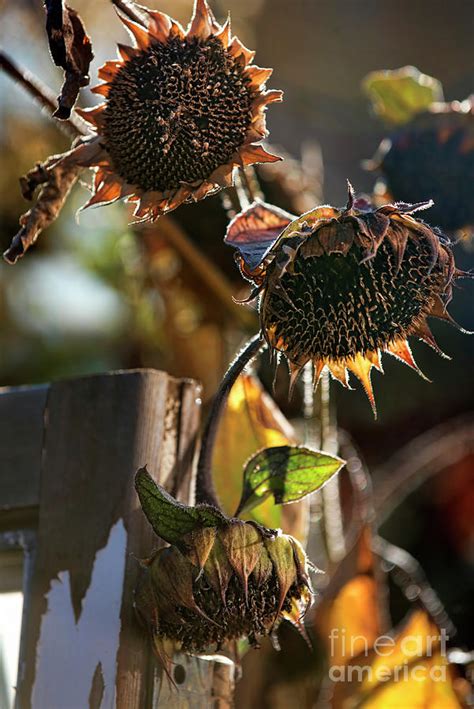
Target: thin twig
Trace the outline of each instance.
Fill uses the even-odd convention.
[[[133,21],[145,27],[147,23],[146,17],[146,13],[141,10],[140,6],[135,3],[131,0],[111,0],[112,4],[124,15]]]
[[[246,191],[244,186],[244,182],[242,177],[243,173],[243,170],[238,170],[235,174],[234,185],[239,203],[240,207],[240,211],[248,208],[251,201]]]
[[[418,561],[405,550],[388,542],[380,537],[376,537],[373,541],[373,550],[390,566],[395,567],[393,577],[410,602],[418,602],[440,629],[444,629],[451,640],[457,632],[455,627],[436,593],[428,582],[421,566]]]
[[[346,549],[354,549],[366,528],[370,529],[371,541],[377,533],[374,525],[375,515],[373,503],[373,496],[372,479],[362,457],[350,437],[345,431],[341,431],[339,437],[341,454],[346,461],[346,467],[352,487],[353,495],[352,516],[345,537]],[[373,566],[373,577],[377,585],[376,602],[380,627],[384,632],[392,626],[388,605],[388,589],[386,583],[386,575],[379,564],[374,561]]]
[[[4,52],[0,50],[0,69],[13,80],[22,86],[37,103],[42,107],[47,109],[50,114],[54,113],[57,108],[57,98],[54,92],[37,77],[26,69],[19,66]],[[87,135],[90,131],[85,122],[77,115],[73,114],[66,120],[55,122],[59,129],[74,138],[80,135]]]
[[[196,489],[196,503],[205,503],[220,507],[212,480],[212,461],[214,446],[216,440],[220,419],[233,385],[246,366],[266,344],[259,333],[249,340],[231,364],[224,377],[214,399],[202,437],[201,449],[197,468]]]
[[[456,629],[445,610],[437,595],[427,580],[419,562],[406,551],[388,542],[374,533],[372,541],[372,550],[388,565],[394,567],[393,577],[411,603],[417,601],[440,628],[444,628],[450,637],[454,636]],[[358,535],[363,524],[369,524],[373,525],[375,518],[374,502],[371,479],[361,460],[357,460],[357,455],[348,456],[347,468],[356,500],[356,514],[350,528],[351,536]],[[347,442],[346,447],[351,445]]]
[[[255,170],[252,166],[248,168],[240,168],[239,171],[242,179],[242,183],[245,188],[250,202],[254,202],[258,198],[262,199],[262,194],[259,188],[256,176]]]

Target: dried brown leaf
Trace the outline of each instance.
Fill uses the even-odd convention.
[[[21,216],[19,220],[21,228],[12,241],[10,247],[4,252],[4,258],[8,263],[13,264],[35,243],[40,233],[56,219],[72,187],[76,181],[82,168],[74,162],[57,156],[50,157],[45,163],[38,164],[24,176],[19,179],[23,196],[27,199],[32,199],[37,188],[41,187],[36,205]]]
[[[77,98],[80,88],[89,85],[89,65],[94,56],[90,40],[80,17],[75,10],[71,8],[61,0],[45,0],[45,7],[47,16],[46,27],[51,53],[54,63],[64,69],[64,81],[58,101],[58,107],[54,116],[60,119],[68,119]]]

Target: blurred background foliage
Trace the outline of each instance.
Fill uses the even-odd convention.
[[[58,219],[14,268],[0,262],[0,386],[24,385],[117,368],[154,367],[203,381],[205,401],[213,394],[232,354],[244,335],[257,329],[256,311],[233,304],[231,296],[240,297],[248,292],[233,262],[232,252],[221,244],[228,218],[219,195],[181,209],[150,226],[131,228],[126,207],[119,204],[75,214],[88,195],[83,185],[77,185]],[[265,200],[298,214],[323,201],[338,205],[345,202],[347,177],[359,191],[371,194],[378,176],[362,167],[392,130],[376,116],[361,85],[370,71],[413,65],[442,83],[445,101],[463,100],[473,91],[472,6],[467,0],[397,2],[330,0],[216,0],[210,4],[220,20],[231,10],[233,29],[249,47],[256,48],[258,65],[275,67],[269,86],[285,90],[285,101],[268,112],[271,145],[288,158],[282,163],[257,169]],[[366,462],[377,472],[397,450],[434,426],[461,417],[467,421],[474,408],[473,358],[474,340],[442,323],[433,322],[433,331],[442,349],[453,361],[443,360],[423,344],[413,343],[417,363],[433,383],[428,383],[387,355],[384,359],[385,376],[373,374],[379,417],[375,423],[360,386],[352,393],[335,384],[331,388],[337,404],[339,425],[355,439]],[[468,643],[469,587],[473,585],[474,532],[472,519],[473,461],[467,454],[451,466],[426,479],[403,506],[395,505],[385,523],[385,535],[417,556],[450,613],[461,626],[461,641]],[[3,252],[16,232],[18,217],[28,207],[19,192],[18,178],[37,162],[68,147],[69,139],[10,79],[0,74],[0,246]],[[62,78],[47,52],[42,3],[35,0],[0,0],[0,41],[3,49],[59,92]],[[74,0],[93,42],[92,86],[99,66],[115,54],[115,45],[128,39],[109,2]],[[454,318],[468,329],[474,329],[471,285],[463,280],[450,309]],[[452,234],[459,268],[474,268],[474,245],[467,229]],[[275,400],[291,420],[301,411],[302,394],[298,391],[291,403],[287,402],[285,373],[281,371],[276,388]],[[154,0],[148,4],[188,23],[192,0]],[[466,173],[464,199],[474,208],[474,180]],[[98,102],[88,89],[82,90],[80,102],[84,107]],[[270,389],[272,372],[263,366],[262,381]],[[432,195],[412,195],[412,202]]]

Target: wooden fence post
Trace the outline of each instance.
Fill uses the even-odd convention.
[[[126,709],[142,709],[155,703],[156,672],[150,646],[134,615],[133,593],[140,570],[138,559],[148,556],[157,542],[140,508],[133,486],[135,470],[146,464],[153,477],[184,501],[189,499],[193,458],[199,422],[200,387],[193,381],[174,379],[161,371],[137,370],[86,377],[41,387],[0,390],[0,529],[36,528],[36,551],[25,589],[25,606],[17,699],[18,709],[72,709],[114,707]]]

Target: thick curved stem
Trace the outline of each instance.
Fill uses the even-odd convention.
[[[200,453],[197,470],[195,502],[211,504],[220,508],[212,480],[211,468],[213,452],[220,419],[227,401],[230,392],[233,385],[246,366],[266,344],[259,333],[249,340],[241,350],[231,364],[224,377],[214,399],[203,433]]]

